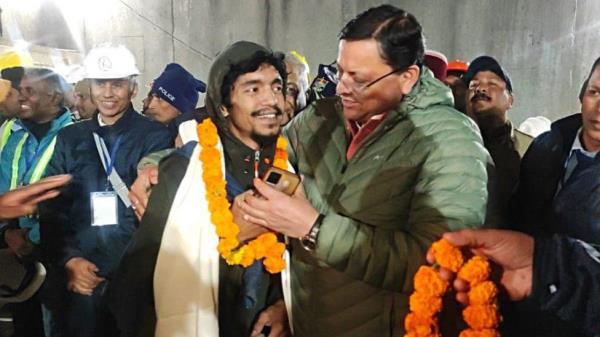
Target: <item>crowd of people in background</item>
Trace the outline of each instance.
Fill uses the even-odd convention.
[[[516,126],[509,118],[510,109],[518,103],[509,71],[491,55],[480,56],[470,61],[448,61],[443,53],[425,49],[422,27],[413,15],[389,4],[369,9],[348,22],[340,33],[336,63],[320,65],[313,80],[305,57],[295,51],[281,53],[249,41],[236,41],[215,56],[206,79],[200,80],[178,63],[169,63],[153,81],[138,112],[132,101],[140,91],[136,58],[126,47],[104,44],[89,50],[82,64],[83,79],[72,84],[54,70],[41,67],[24,51],[10,50],[0,57],[0,307],[11,314],[13,336],[59,337],[130,336],[300,336],[403,336],[414,274],[421,265],[435,262],[428,248],[443,235],[450,243],[488,257],[501,268],[500,282],[508,298],[500,303],[504,321],[500,329],[504,336],[600,336],[600,323],[595,317],[600,304],[600,158],[600,57],[594,63],[578,94],[582,111],[553,122],[539,115]],[[244,245],[269,236],[285,244],[281,265],[244,252]],[[262,180],[270,168],[282,164],[302,178],[294,193],[287,194]],[[458,334],[460,316],[450,310],[444,313],[444,335]],[[465,304],[468,286],[458,278],[454,283],[458,301]],[[225,239],[223,222],[234,224],[232,243]],[[448,281],[456,277],[447,270],[439,271]]]

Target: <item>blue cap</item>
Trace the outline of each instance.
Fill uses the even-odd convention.
[[[506,87],[509,92],[513,92],[512,83],[509,75],[507,71],[493,58],[489,56],[480,56],[475,59],[471,62],[465,75],[463,80],[466,82],[467,86],[471,80],[475,77],[478,72],[485,71],[490,71],[494,73],[502,79],[506,83]]]
[[[194,110],[197,104],[199,96],[199,92],[206,92],[206,84],[196,78],[179,64],[173,63],[169,63],[159,77],[155,79],[150,92],[158,96],[162,99],[168,102],[176,108],[182,113],[188,113]]]

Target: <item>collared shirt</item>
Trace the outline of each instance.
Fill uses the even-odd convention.
[[[595,158],[598,152],[591,152],[584,149],[580,139],[582,131],[582,128],[580,128],[577,133],[572,145],[570,153],[567,159],[564,164],[565,172],[563,177],[557,189],[557,193],[561,190],[562,186],[570,177],[573,172],[577,166],[578,162],[576,153],[579,151],[586,156],[590,158]]]
[[[98,122],[98,124],[102,127],[107,125],[108,124],[104,123],[101,117],[101,115],[99,112],[97,116]]]

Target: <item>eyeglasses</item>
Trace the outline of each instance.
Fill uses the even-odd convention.
[[[344,85],[352,91],[356,93],[361,93],[382,80],[392,75],[403,71],[403,69],[395,69],[379,77],[374,80],[367,83],[356,83],[352,78],[352,82],[348,83],[348,80],[341,80],[340,72],[336,65],[333,66],[336,67],[337,71],[333,79],[336,84],[339,84],[340,82],[344,82]]]

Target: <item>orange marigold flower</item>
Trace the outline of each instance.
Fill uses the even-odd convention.
[[[233,222],[233,215],[229,209],[220,209],[213,212],[211,214],[211,222],[217,226],[218,227],[224,224],[234,223]]]
[[[458,277],[470,283],[471,287],[489,278],[490,270],[491,270],[489,262],[485,258],[478,256],[474,256],[459,270]]]
[[[279,149],[283,149],[285,150],[287,148],[288,144],[287,140],[284,137],[280,136],[279,136],[276,143],[276,148]]]
[[[219,138],[217,129],[213,122],[209,119],[207,119],[197,125],[197,131],[199,143],[205,148],[215,147],[218,143]]]
[[[453,246],[448,242],[444,239],[441,239],[433,243],[431,248],[435,259],[437,263],[441,266],[454,272],[458,272],[463,263],[463,257],[462,253],[458,248]]]
[[[275,234],[270,232],[259,235],[256,239],[249,242],[248,244],[253,249],[257,259],[260,259],[266,256],[268,248],[277,243],[277,238]]]
[[[442,279],[437,271],[433,267],[427,266],[421,266],[417,272],[414,277],[414,287],[416,291],[425,294],[432,296],[442,296],[446,291],[448,287],[448,282]]]
[[[432,316],[441,311],[442,307],[442,301],[441,297],[433,297],[427,294],[423,294],[416,292],[409,297],[409,302],[410,310],[418,315],[423,316]]]
[[[240,259],[240,264],[244,267],[248,267],[253,264],[255,260],[255,256],[254,252],[252,248],[246,245],[241,248],[242,254],[241,261]]]
[[[474,330],[470,329],[465,329],[467,330],[463,330],[460,334],[459,337],[500,337],[500,336],[499,332],[493,329]]]
[[[287,168],[287,160],[279,159],[280,158],[275,158],[273,164],[273,166],[286,170]]]
[[[419,336],[424,335],[429,335],[438,332],[438,325],[437,318],[429,316],[421,316],[414,313],[409,313],[405,318],[404,322],[406,331],[412,331],[416,332]]]
[[[217,235],[221,238],[236,238],[240,231],[239,226],[232,222],[226,222],[216,226],[216,231]]]
[[[200,154],[200,160],[204,163],[206,163],[210,161],[215,162],[220,162],[221,160],[221,154],[219,150],[214,147],[204,147],[206,148],[202,148],[202,150]]]
[[[229,254],[230,254],[232,250],[236,248],[239,244],[239,243],[236,238],[225,238],[220,240],[217,249],[220,255],[224,257]]]
[[[468,305],[463,311],[463,317],[466,323],[473,329],[477,330],[488,329],[492,329],[497,327],[501,321],[501,316],[499,315],[497,307],[494,305]]]
[[[286,245],[280,242],[277,242],[267,247],[265,255],[267,257],[281,257],[283,254],[285,250]]]
[[[244,251],[246,250],[246,246],[243,246],[239,249],[238,249],[227,256],[225,258],[227,264],[232,265],[241,264],[242,259],[244,255]]]
[[[212,213],[222,209],[230,209],[231,205],[230,204],[226,198],[215,198],[210,200],[208,204],[209,210]]]
[[[491,281],[487,280],[476,285],[470,289],[468,295],[469,299],[469,303],[472,305],[493,304],[496,299],[498,292],[496,285]]]
[[[268,257],[263,260],[263,263],[268,272],[272,274],[278,273],[282,271],[285,267],[285,261],[281,258],[274,258]]]

